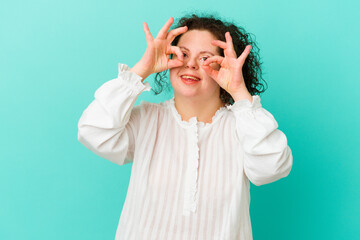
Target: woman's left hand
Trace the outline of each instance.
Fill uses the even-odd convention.
[[[201,66],[207,74],[211,77],[224,89],[233,97],[236,102],[235,96],[246,96],[240,98],[246,98],[250,100],[249,96],[251,96],[246,87],[242,72],[242,68],[244,64],[246,58],[250,52],[251,45],[247,45],[245,49],[241,55],[238,58],[234,49],[232,39],[229,32],[225,33],[226,42],[218,40],[213,40],[212,44],[221,48],[224,49],[224,57],[220,56],[213,56],[205,60]],[[220,69],[215,69],[209,65],[213,63],[216,63],[220,65]]]

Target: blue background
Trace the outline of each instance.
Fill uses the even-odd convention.
[[[264,77],[270,87],[262,96],[263,107],[272,113],[287,136],[294,158],[293,169],[288,177],[273,183],[257,187],[251,183],[251,216],[254,239],[294,240],[313,239],[356,239],[360,234],[360,183],[359,179],[360,161],[359,99],[360,87],[359,13],[360,5],[358,1],[278,1],[215,1],[211,0],[191,1],[81,1],[77,0],[49,1],[0,1],[0,105],[1,109],[0,128],[0,239],[88,239],[113,239],[127,191],[130,176],[131,164],[118,166],[95,155],[77,141],[77,123],[83,111],[90,103],[98,86],[118,76],[117,63],[125,63],[132,67],[142,56],[147,46],[141,23],[147,21],[154,37],[171,15],[176,19],[191,11],[213,13],[242,26],[255,35],[263,62]],[[136,104],[142,100],[159,102],[169,99],[169,95],[154,96],[151,92],[143,92]]]

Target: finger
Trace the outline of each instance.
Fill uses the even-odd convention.
[[[179,47],[175,46],[171,46],[167,49],[167,53],[165,54],[174,54],[178,57],[174,59],[170,59],[168,63],[168,68],[171,69],[169,68],[179,67],[183,65],[183,54],[180,49]]]
[[[218,76],[219,72],[208,65],[201,65],[202,69],[203,68],[206,73],[207,74],[212,78],[216,80]]]
[[[176,37],[177,36],[187,31],[188,30],[187,26],[182,26],[184,27],[177,28],[170,31],[169,32],[167,36],[167,40],[171,43]]]
[[[204,61],[203,64],[205,66],[209,66],[209,64],[214,63],[216,63],[220,65],[222,64],[224,57],[220,56],[213,56],[209,58]]]
[[[226,49],[227,47],[227,46],[226,42],[224,42],[220,40],[213,40],[211,43],[216,46],[221,47],[219,48]]]
[[[212,63],[221,65],[224,59],[224,57],[220,56],[213,56],[204,61],[203,65],[201,65],[201,66],[208,75],[214,79],[217,79],[218,73],[219,73],[217,69],[215,69],[211,66],[209,65],[212,64]]]
[[[251,50],[251,45],[247,45],[245,49],[239,57],[238,60],[243,64],[245,61]]]
[[[237,56],[233,46],[232,38],[229,32],[226,32],[225,35],[227,47],[228,51],[227,50],[227,55],[231,57],[237,58]]]
[[[144,22],[143,25],[143,29],[145,33],[146,41],[149,42],[153,40],[154,39],[152,35],[146,22]]]
[[[181,61],[183,61],[183,54],[179,47],[175,46],[170,46],[167,50],[166,54],[168,55],[171,54],[176,54],[178,60],[179,59]]]
[[[158,34],[156,38],[158,38],[165,39],[167,35],[167,33],[171,26],[174,20],[173,17],[170,17],[169,19],[161,29]]]
[[[183,61],[181,61],[178,59],[170,59],[168,62],[168,68],[170,69],[175,67],[179,67],[183,65]]]

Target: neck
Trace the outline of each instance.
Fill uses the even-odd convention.
[[[183,121],[189,121],[190,118],[196,116],[198,121],[206,123],[212,123],[212,118],[215,114],[218,109],[226,105],[221,101],[220,97],[218,98],[202,99],[196,99],[183,97],[179,96],[175,96],[175,107],[180,115]]]

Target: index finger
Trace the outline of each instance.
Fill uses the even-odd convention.
[[[171,26],[174,20],[173,17],[170,17],[170,18],[161,29],[158,34],[156,38],[161,38],[165,39],[167,35],[167,33]]]
[[[175,38],[176,37],[181,34],[187,31],[187,26],[182,26],[184,27],[181,27],[174,29],[170,31],[169,32],[167,36],[168,41],[169,39],[170,44]]]
[[[216,55],[214,56],[213,56],[207,59],[203,62],[203,65],[206,66],[212,63],[216,63],[220,65],[221,65],[224,59],[224,57]]]

